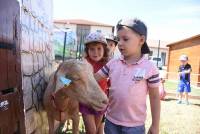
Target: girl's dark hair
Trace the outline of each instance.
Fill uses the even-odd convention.
[[[100,62],[103,64],[106,64],[108,62],[109,58],[109,49],[108,49],[106,44],[101,43],[103,47],[104,51],[103,57]],[[88,49],[89,51],[89,45],[93,43],[100,43],[98,42],[93,42],[91,43],[85,44],[85,49],[84,50],[85,54],[85,58],[89,58]]]

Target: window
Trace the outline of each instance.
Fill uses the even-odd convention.
[[[156,61],[161,61],[161,58],[158,58],[154,57],[153,60]]]
[[[97,30],[95,31],[101,33],[101,30]]]
[[[152,56],[153,55],[153,51],[150,51],[149,56]]]
[[[166,52],[161,52],[161,56],[163,64],[164,65],[165,65],[166,59]]]

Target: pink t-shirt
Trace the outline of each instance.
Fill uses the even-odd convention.
[[[107,111],[106,116],[107,119],[115,124],[124,126],[131,127],[142,125],[144,125],[146,118],[146,99],[148,91],[148,87],[159,87],[159,72],[157,68],[153,63],[143,56],[138,62],[130,64],[126,64],[122,57],[118,59],[113,59],[111,60],[100,70],[97,73],[106,78],[109,78],[111,82],[111,86],[109,90],[109,103]]]

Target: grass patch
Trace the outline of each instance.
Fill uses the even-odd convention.
[[[191,99],[190,101],[190,105],[182,104],[177,104],[176,102],[176,98],[171,96],[167,96],[165,100],[166,101],[161,101],[161,110],[160,129],[160,134],[200,134],[200,115],[199,117],[200,109],[200,100],[195,99]],[[166,81],[165,86],[166,91],[169,93],[176,93],[177,86],[178,84],[174,82],[168,81]],[[151,124],[151,114],[150,110],[149,101],[147,103],[147,113],[146,128],[146,132],[147,132]],[[192,90],[191,95],[196,96],[200,96],[200,89],[192,87]],[[84,134],[84,127],[82,119],[80,119],[79,130],[80,130],[80,134]],[[65,133],[60,133],[63,134],[72,134],[71,128],[69,131]]]
[[[192,100],[190,101],[191,105],[179,104],[176,103],[176,99],[172,97],[167,97],[166,100],[161,102],[161,110],[160,129],[160,134],[200,134],[200,115],[199,117],[200,109],[200,101],[198,100]],[[147,115],[146,128],[147,132],[149,127],[150,127],[151,122],[151,118],[150,107],[148,103]]]
[[[65,128],[67,130],[64,132],[61,130],[65,129],[63,128],[68,126],[64,126],[64,124],[61,124],[57,130],[56,129],[56,134],[72,134],[72,120],[69,120],[69,124],[67,129]],[[79,134],[85,134],[85,129],[82,117],[80,115],[79,129]]]
[[[177,104],[176,102],[176,98],[169,96],[167,96],[165,101],[161,101],[161,110],[160,129],[160,134],[200,134],[200,115],[199,117],[200,109],[200,101],[198,100],[192,100],[190,101],[190,105],[182,104]],[[146,134],[151,124],[151,115],[149,101],[147,101],[147,111],[146,130]],[[80,134],[84,134],[82,129],[83,125],[83,123],[81,120],[80,125]],[[71,130],[66,133],[61,133],[64,134],[72,134]]]

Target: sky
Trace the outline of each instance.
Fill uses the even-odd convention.
[[[127,18],[137,18],[143,21],[147,25],[148,29],[148,39],[158,40],[172,42],[177,41],[194,36],[195,35],[200,34],[200,0],[53,0],[53,19],[84,19],[103,23],[108,24],[115,26],[120,19]]]

